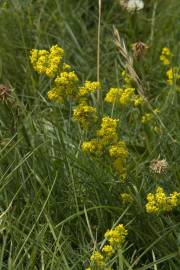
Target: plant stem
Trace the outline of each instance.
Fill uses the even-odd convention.
[[[118,252],[119,266],[119,270],[123,270],[124,269],[123,264],[123,254],[122,256],[123,251],[121,247],[120,249],[119,247]]]
[[[100,40],[101,24],[101,14],[102,4],[102,0],[99,0],[99,7],[98,22],[98,26],[97,41],[97,80],[99,83],[100,79]],[[98,107],[100,107],[102,95],[100,88],[99,91],[97,93],[97,99]]]

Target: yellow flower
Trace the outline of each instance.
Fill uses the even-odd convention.
[[[98,156],[102,155],[103,151],[103,144],[102,146],[101,142],[100,142],[95,139],[91,139],[93,140],[83,142],[82,145],[82,151],[86,153],[93,154],[97,156]]]
[[[114,253],[115,252],[112,246],[110,245],[105,245],[102,249],[102,250],[106,256],[111,257]]]
[[[117,173],[119,177],[121,182],[125,182],[127,176],[126,169],[124,165],[124,160],[123,162],[122,158],[118,158],[114,160],[112,166],[113,164],[113,167]]]
[[[111,88],[109,91],[106,95],[105,100],[106,102],[114,104],[114,103],[118,103],[123,106],[128,105],[133,102],[135,107],[143,103],[143,98],[139,96],[134,94],[135,90],[134,88],[128,87],[124,89],[122,88]]]
[[[38,58],[38,50],[36,49],[32,49],[30,53],[30,59],[31,63],[35,69],[36,65]]]
[[[141,121],[141,123],[146,124],[147,124],[154,121],[155,119],[155,115],[159,114],[160,112],[159,108],[157,108],[153,110],[153,113],[146,113],[142,116]]]
[[[84,86],[79,88],[79,96],[86,96],[86,95],[94,92],[98,90],[99,88],[100,90],[100,83],[98,82],[85,81]]]
[[[147,200],[146,209],[147,213],[158,213],[166,211],[170,211],[180,203],[180,193],[176,192],[174,192],[168,196],[165,193],[163,188],[161,187],[157,187],[155,194],[149,193],[147,196]]]
[[[101,125],[101,129],[97,131],[97,135],[102,141],[105,145],[111,143],[116,142],[118,138],[117,131],[116,132],[118,122],[119,120],[111,118],[112,117],[103,117],[102,120]]]
[[[165,65],[170,65],[170,61],[166,56],[162,55],[161,54],[160,59],[164,66]]]
[[[160,113],[160,109],[158,108],[157,108],[152,111],[156,114],[159,114]]]
[[[97,109],[93,107],[88,105],[85,103],[81,103],[74,109],[73,116],[74,120],[78,122],[81,126],[82,128],[87,129],[97,120],[96,110]]]
[[[166,203],[166,194],[164,192],[163,188],[159,187],[158,187],[156,191],[155,198],[155,202],[156,200],[157,205],[162,205],[163,206],[164,205],[165,207]]]
[[[63,71],[65,72],[62,72],[56,77],[55,82],[56,87],[60,89],[59,90],[64,97],[72,97],[77,95],[78,89],[77,85],[78,81],[78,78],[74,71],[69,72]]]
[[[162,54],[168,56],[172,55],[171,54],[170,49],[168,47],[164,47],[162,50]]]
[[[103,255],[99,252],[97,251],[96,250],[90,258],[90,260],[93,266],[98,267],[101,269],[103,269],[105,267],[105,263]]]
[[[149,213],[157,213],[159,209],[158,208],[155,203],[155,202],[152,201],[152,202],[147,203],[146,206],[146,212]]]
[[[126,204],[134,202],[133,201],[133,199],[131,195],[127,193],[123,193],[121,194],[120,195],[120,199],[122,200],[123,204]]]
[[[170,65],[171,61],[170,63],[171,56],[172,58],[172,53],[171,53],[169,48],[165,47],[162,49],[162,52],[160,56],[160,59],[164,66],[165,65]]]
[[[48,93],[48,98],[53,101],[61,103],[63,103],[64,99],[68,98],[69,97],[76,97],[78,89],[77,85],[78,79],[76,74],[72,71],[73,72],[64,72],[60,73],[60,75],[56,77],[55,82],[55,87],[52,88]]]
[[[32,63],[35,70],[40,74],[45,74],[46,72],[47,67],[48,63],[48,58],[49,52],[45,50],[32,50],[31,53],[31,63]],[[36,57],[36,61],[35,59]]]
[[[173,70],[171,67],[166,73],[168,79],[167,80],[167,84],[172,85],[173,85],[173,78],[174,78],[173,74]]]
[[[55,84],[59,86],[64,85],[62,86],[66,85],[69,86],[69,83],[73,83],[78,81],[78,78],[74,71],[69,72],[63,71],[65,72],[60,73],[60,75],[56,77],[55,82]]]
[[[35,49],[31,50],[30,56],[30,60],[34,69],[40,74],[43,74],[51,78],[55,78],[54,82],[56,86],[52,88],[48,93],[48,98],[51,100],[61,103],[63,102],[65,98],[70,97],[76,97],[78,92],[78,78],[74,71],[68,71],[71,67],[67,64],[63,62],[64,50],[60,47],[57,45],[55,45],[51,47],[49,51],[47,50],[39,50]]]
[[[69,64],[63,63],[63,68],[62,66],[63,71],[66,71],[71,69],[71,66]]]
[[[64,101],[63,97],[61,96],[57,88],[52,88],[52,89],[48,91],[48,99],[55,102],[59,103],[63,103]]]
[[[58,71],[59,68],[62,63],[62,59],[64,54],[64,50],[57,45],[50,47],[50,52],[48,58],[48,62],[46,71],[46,75],[49,77],[54,77]]]
[[[111,246],[115,248],[122,245],[123,244],[124,244],[126,236],[127,236],[128,232],[124,227],[123,224],[120,224],[113,229],[109,230],[105,233],[105,237],[109,242]]]
[[[64,50],[57,45],[50,47],[50,51],[44,50],[39,50],[35,49],[31,50],[30,58],[31,64],[32,62],[33,67],[39,74],[43,74],[48,76],[49,77],[54,77],[58,71],[62,63],[62,59],[64,54]]]
[[[180,204],[180,193],[176,192],[174,192],[171,194],[170,195],[168,199],[168,203],[169,203],[171,207],[175,207],[179,205],[177,204]]]
[[[167,84],[172,85],[173,85],[173,82],[179,79],[180,79],[180,77],[179,68],[177,67],[173,67],[175,68],[169,68],[171,69],[167,70],[166,74],[167,78]]]
[[[127,105],[131,103],[132,102],[135,89],[133,88],[128,88],[124,89],[120,97],[119,101],[121,105]]]
[[[109,103],[113,103],[112,104],[120,100],[118,99],[120,98],[123,91],[123,89],[121,88],[110,88],[109,92],[106,94],[105,101]]]
[[[153,114],[151,113],[147,113],[143,115],[141,121],[143,124],[147,124],[147,123],[151,122],[151,121],[153,118]]]
[[[125,83],[126,88],[127,87],[131,87],[132,80],[126,71],[125,70],[121,72],[123,73],[121,74]]]
[[[136,107],[142,104],[143,104],[144,100],[141,96],[138,96],[136,95],[133,101],[134,103],[135,108]]]
[[[115,145],[110,146],[109,151],[109,153],[111,157],[116,158],[126,159],[128,155],[128,153],[125,142],[121,140],[122,141],[120,141]]]
[[[64,50],[60,47],[57,45],[55,45],[50,48],[50,53],[51,57],[53,57],[58,56],[63,57],[64,53]]]

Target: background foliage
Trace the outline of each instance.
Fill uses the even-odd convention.
[[[93,241],[102,242],[105,231],[118,220],[128,226],[128,239],[126,257],[131,264],[136,261],[133,269],[175,270],[179,268],[179,209],[168,215],[152,216],[145,212],[146,193],[151,192],[157,180],[169,192],[179,189],[179,141],[180,136],[179,125],[180,112],[179,105],[179,93],[167,87],[165,83],[165,71],[159,60],[162,47],[168,46],[173,51],[175,66],[180,64],[180,22],[179,18],[180,10],[179,0],[146,1],[144,10],[132,14],[122,9],[117,1],[102,0],[101,42],[100,47],[100,77],[105,94],[109,87],[118,86],[121,81],[121,59],[113,40],[113,25],[117,28],[124,39],[129,51],[133,42],[142,41],[150,46],[143,60],[135,63],[136,69],[143,83],[146,96],[153,107],[159,107],[161,111],[160,117],[165,127],[161,135],[153,133],[147,128],[142,135],[138,135],[140,123],[122,125],[122,130],[129,143],[130,156],[128,162],[128,181],[126,185],[120,185],[109,172],[108,168],[83,155],[80,149],[81,134],[77,126],[70,119],[69,109],[62,111],[59,106],[48,101],[46,94],[50,84],[48,80],[34,72],[29,61],[29,53],[32,48],[48,48],[54,44],[58,44],[64,48],[66,61],[71,64],[81,80],[96,80],[98,1],[80,0],[56,0],[52,1],[42,0],[10,0],[0,2],[0,82],[11,85],[13,91],[11,104],[1,103],[0,108],[0,216],[0,270],[47,269],[84,269],[88,264],[88,259],[93,249]],[[169,166],[167,174],[157,177],[149,173],[149,162],[160,155],[168,160]],[[119,201],[119,194],[126,191],[130,192],[135,200],[132,206],[126,207]],[[155,18],[154,26],[152,22],[153,11]],[[157,2],[157,10],[154,9]],[[161,263],[155,263],[159,259]]]

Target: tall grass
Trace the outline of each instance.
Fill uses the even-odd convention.
[[[71,119],[71,108],[62,109],[59,105],[48,102],[46,95],[51,83],[42,76],[35,74],[29,62],[29,53],[32,48],[48,48],[53,44],[58,44],[64,48],[66,61],[71,64],[81,80],[97,80],[97,45],[99,10],[98,1],[78,0],[49,1],[45,0],[11,0],[0,2],[0,83],[9,84],[13,90],[10,104],[1,102],[0,107],[0,240],[0,270],[23,270],[27,269],[56,270],[85,269],[94,246],[102,243],[105,231],[118,222],[127,225],[128,235],[127,252],[123,255],[124,269],[143,270],[147,269],[162,270],[176,270],[180,269],[179,246],[180,236],[179,227],[179,209],[170,214],[150,215],[145,212],[146,194],[152,191],[156,180],[169,191],[179,190],[180,185],[179,154],[180,134],[179,127],[180,109],[179,105],[180,93],[165,85],[165,72],[159,60],[161,48],[168,45],[175,56],[175,64],[180,65],[179,48],[180,23],[179,19],[180,9],[179,0],[145,1],[145,10],[131,14],[121,8],[118,1],[102,1],[99,40],[99,74],[103,87],[103,96],[109,87],[119,86],[121,81],[122,58],[117,49],[113,37],[113,25],[117,28],[130,52],[132,43],[139,41],[146,42],[150,46],[143,59],[135,62],[135,69],[140,78],[146,98],[152,107],[161,109],[160,121],[163,132],[159,135],[152,132],[148,128],[144,130],[144,137],[140,131],[140,123],[131,121],[130,116],[135,112],[128,112],[129,126],[127,126],[127,114],[121,115],[116,111],[116,117],[122,117],[121,128],[124,136],[128,141],[130,156],[128,162],[128,180],[125,186],[116,181],[108,168],[83,154],[80,146],[84,136]],[[167,173],[158,177],[151,174],[148,167],[150,161],[160,156],[167,159],[169,166]],[[135,202],[126,208],[119,199],[119,193],[129,191]],[[106,107],[103,112],[109,112]]]

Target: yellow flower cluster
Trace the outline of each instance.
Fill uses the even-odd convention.
[[[125,182],[126,178],[127,175],[126,170],[124,163],[124,160],[120,159],[122,158],[118,158],[114,160],[113,163],[113,167],[119,176],[120,180],[122,183]]]
[[[178,67],[173,67],[175,68],[169,68],[171,69],[167,70],[166,74],[167,78],[167,84],[169,85],[173,85],[173,83],[180,79],[180,71]]]
[[[122,73],[123,83],[124,81],[123,87],[119,88],[110,88],[110,89],[106,95],[104,100],[109,103],[114,104],[118,104],[124,106],[131,104],[135,105],[133,106],[138,106],[142,104],[143,104],[144,101],[142,97],[138,95],[135,94],[135,88],[132,87],[132,81],[130,77],[126,71],[124,70]]]
[[[98,156],[98,157],[102,155],[103,153],[103,148],[104,150],[103,144],[99,141],[95,139],[91,139],[93,140],[83,142],[81,147],[82,147],[83,152],[92,154],[93,155]]]
[[[128,156],[128,151],[126,145],[124,141],[121,140],[116,143],[118,144],[112,145],[109,148],[109,154],[112,159],[113,157],[113,166],[118,175],[119,175],[121,182],[124,182],[126,178],[126,170],[124,164],[124,162]]]
[[[167,80],[166,81],[167,85],[171,86],[174,85],[176,86],[176,91],[180,92],[180,68],[177,66],[172,66],[171,60],[173,55],[172,54],[170,50],[170,49],[165,47],[165,48],[162,49],[162,53],[160,57],[160,59],[163,63],[164,65],[168,66],[166,73]]]
[[[100,83],[96,82],[86,81],[82,87],[78,87],[78,78],[74,71],[70,71],[71,66],[67,64],[63,61],[64,51],[62,48],[57,45],[53,45],[49,50],[39,50],[35,49],[31,50],[30,56],[30,60],[33,67],[39,74],[45,75],[53,79],[53,86],[48,92],[48,98],[52,101],[60,103],[64,102],[65,98],[70,97],[83,97],[88,94],[92,93],[100,88]]]
[[[55,86],[56,87],[54,87],[48,91],[48,98],[53,101],[61,103],[63,103],[65,98],[70,97],[74,97],[77,95],[78,87],[77,89],[78,78],[74,71],[70,72],[65,72],[67,71],[60,73],[60,75],[56,77],[55,82],[54,80]]]
[[[124,89],[122,88],[110,88],[109,92],[106,94],[105,101],[112,104],[117,103],[123,106],[130,105],[128,104],[133,104],[134,106],[138,106],[142,104],[143,102],[143,98],[135,94],[135,90],[136,89],[129,87]]]
[[[84,85],[81,87],[79,87],[77,95],[78,99],[77,99],[80,103],[76,108],[75,106],[73,117],[80,125],[83,129],[87,129],[91,127],[96,121],[97,119],[96,108],[88,105],[87,103],[88,101],[86,98],[87,95],[92,93],[96,91],[100,88],[100,83],[98,82],[85,81]]]
[[[168,69],[166,73],[167,77],[167,84],[172,85],[173,85],[174,77],[173,69],[171,67],[169,70]]]
[[[106,94],[105,101],[109,103],[113,103],[111,104],[118,102],[120,98],[123,91],[123,89],[121,88],[110,88],[109,92]]]
[[[102,248],[102,252],[106,255],[104,256],[111,257],[115,252],[115,251],[111,245],[106,245]]]
[[[85,269],[88,270],[103,270],[101,269],[106,270],[112,270],[112,268],[110,267],[106,267],[104,268],[100,267],[102,268],[97,267],[99,268],[95,267],[91,267],[93,268],[89,267]]]
[[[144,99],[140,96],[138,96],[136,95],[133,101],[135,107],[136,107],[143,104],[144,103]]]
[[[151,121],[155,120],[154,115],[153,113],[146,113],[142,116],[141,121],[141,123],[146,124],[150,123]],[[152,111],[156,114],[160,113],[160,111],[157,107],[156,109]]]
[[[110,146],[109,151],[110,156],[114,158],[117,158],[126,159],[128,155],[128,153],[125,142],[121,140],[115,145]]]
[[[63,103],[70,98],[74,98],[76,105],[73,111],[73,119],[78,122],[83,129],[87,129],[93,126],[97,119],[97,115],[96,108],[88,104],[88,100],[86,100],[86,96],[100,89],[100,83],[96,81],[92,82],[87,80],[80,88],[78,82],[78,77],[74,71],[69,70],[71,67],[63,61],[64,50],[57,45],[50,47],[50,50],[32,50],[30,58],[33,66],[36,71],[49,77],[53,78],[52,87],[48,92],[48,96],[49,100],[60,103]],[[88,141],[83,142],[82,147],[83,151],[99,157],[104,153],[108,154],[112,161],[113,168],[115,169],[119,176],[125,177],[124,160],[127,158],[128,152],[124,141],[120,141],[117,132],[118,121],[119,120],[104,116],[102,120],[100,129],[97,130],[96,137]],[[128,103],[132,97],[134,98],[134,88],[129,87],[130,81],[128,75],[124,73],[123,78],[128,88],[119,90],[115,88],[110,90],[109,97],[109,101],[112,102],[117,93],[120,93],[119,97],[119,103],[124,105]],[[141,103],[139,96],[135,103],[137,104]],[[108,101],[108,94],[107,99]]]
[[[96,108],[88,105],[85,103],[81,103],[76,107],[75,108],[73,112],[73,117],[75,121],[79,122],[80,126],[85,129],[88,129],[95,121],[96,123],[97,117],[96,112]]]
[[[55,102],[59,103],[63,103],[64,101],[63,97],[64,96],[60,95],[59,90],[57,87],[53,87],[50,91],[49,89],[47,96],[48,94],[48,99]]]
[[[72,69],[71,68],[71,66],[69,64],[63,63],[62,70],[65,71]]]
[[[65,71],[63,72],[62,72],[56,77],[54,83],[55,81],[56,88],[59,95],[65,97],[75,97],[77,95],[78,89],[77,85],[78,81],[78,78],[74,71],[70,71],[70,72]]]
[[[170,62],[172,55],[172,54],[169,48],[165,47],[162,49],[162,51],[160,57],[161,62],[162,60],[163,65],[170,65],[171,62]]]
[[[121,105],[127,105],[131,103],[132,101],[135,89],[133,88],[128,88],[124,89],[120,97],[119,102]]]
[[[90,262],[91,260],[92,267],[95,267],[99,269],[104,269],[105,265],[105,260],[103,256],[100,252],[97,251],[96,250],[90,258]]]
[[[170,211],[175,207],[180,204],[180,193],[176,192],[171,193],[169,196],[167,196],[162,187],[157,187],[156,191],[153,195],[153,193],[149,193],[147,196],[147,200],[146,209],[147,213],[155,213],[166,212]]]
[[[126,177],[126,170],[124,164],[124,162],[128,155],[128,151],[125,143],[123,140],[119,140],[117,132],[117,126],[119,121],[110,117],[103,117],[102,120],[101,124],[101,128],[97,131],[97,138],[92,140],[83,142],[82,147],[82,149],[84,152],[92,154],[96,156],[100,156],[104,153],[107,153],[112,160],[112,165],[114,169],[120,178],[120,179],[124,181]]]
[[[64,54],[64,50],[57,45],[50,47],[50,51],[44,50],[39,50],[35,49],[31,50],[30,60],[32,64],[34,69],[40,74],[43,74],[51,78],[52,77],[54,77],[57,73],[62,63],[63,56]]]
[[[40,74],[42,74],[47,76],[51,78],[53,78],[52,87],[48,92],[48,98],[54,102],[63,103],[66,98],[71,97],[76,97],[78,93],[78,78],[74,71],[70,71],[68,70],[72,68],[67,64],[63,62],[63,60],[64,50],[60,47],[57,45],[55,45],[51,47],[49,51],[47,50],[40,50],[34,49],[31,51],[30,60],[34,69]]]
[[[117,142],[118,137],[116,129],[117,129],[117,126],[118,120],[110,117],[103,117],[102,120],[101,127],[102,128],[97,131],[97,139],[93,139],[89,141],[83,142],[82,146],[82,150],[87,153],[89,153],[88,152],[97,156],[99,156],[103,153],[105,146],[114,142]]]
[[[128,204],[133,202],[133,198],[130,194],[126,193],[122,193],[121,195],[120,193],[120,198],[123,203],[124,204]]]
[[[120,246],[124,244],[126,236],[127,236],[128,232],[124,227],[123,224],[121,224],[117,225],[114,229],[108,230],[105,234],[105,238],[109,241],[110,245],[114,248],[118,248]]]
[[[123,70],[121,74],[125,85],[127,87],[131,87],[132,81],[132,80],[126,70]]]
[[[153,118],[153,114],[151,113],[147,113],[143,115],[141,121],[143,124],[147,124],[147,123],[151,122],[151,121]]]
[[[124,162],[128,155],[128,153],[125,142],[121,140],[118,141],[117,126],[118,120],[110,118],[111,117],[104,117],[102,120],[101,129],[97,131],[97,136],[101,138],[100,139],[101,144],[107,147],[108,147],[108,153],[109,155],[113,160],[112,164],[121,181],[125,182],[124,181],[126,178],[126,170],[124,164]]]
[[[79,90],[79,96],[82,97],[83,97],[89,94],[93,93],[99,89],[100,89],[100,83],[98,82],[85,81],[84,86],[80,87]]]
[[[101,251],[94,251],[91,257],[90,258],[90,267],[86,268],[86,270],[112,270],[111,267],[108,266],[108,260],[116,253],[119,248],[121,248],[125,241],[126,235],[127,237],[128,231],[124,228],[123,224],[118,224],[114,229],[108,230],[106,232],[104,236],[108,240],[109,244],[104,245]]]
[[[101,130],[100,128],[97,132],[97,136],[102,139],[101,140],[104,145],[106,145],[117,141],[118,137],[117,132],[117,125],[119,120],[111,118],[112,117],[103,117],[102,119],[101,126]]]

